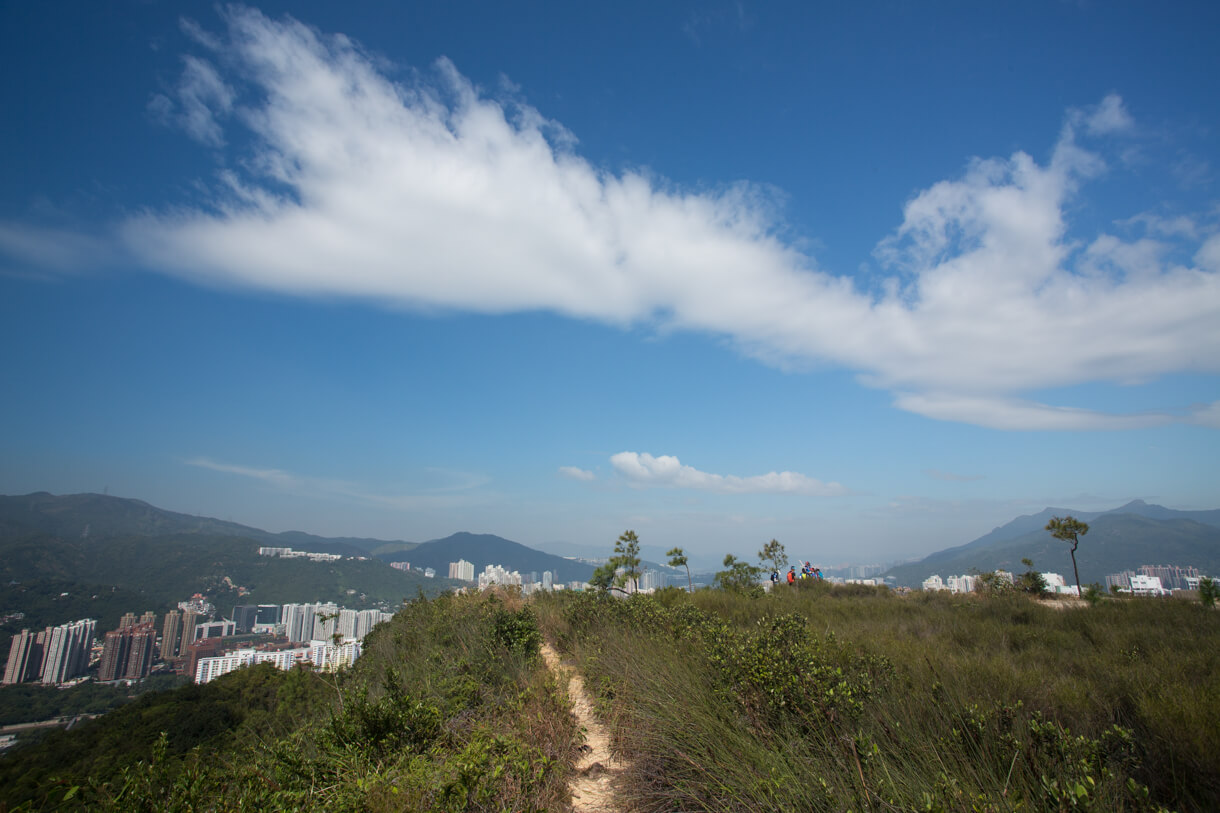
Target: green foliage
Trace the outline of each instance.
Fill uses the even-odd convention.
[[[1014,582],[1002,577],[995,571],[976,573],[975,591],[980,593],[994,595],[1009,593],[1017,588]]]
[[[1220,596],[1220,583],[1209,577],[1201,577],[1198,590],[1201,603],[1206,607],[1213,607]]]
[[[688,559],[681,547],[674,547],[665,553],[669,558],[668,562],[669,566],[674,568],[683,567],[686,569],[688,577],[688,591],[693,591],[693,583],[689,567]]]
[[[615,541],[614,554],[610,561],[614,569],[622,568],[624,572],[616,579],[616,584],[621,587],[630,581],[634,588],[638,588],[638,581],[641,574],[640,542],[634,530],[627,530]]]
[[[106,685],[88,682],[66,689],[32,683],[0,687],[0,725],[40,721],[58,717],[66,717],[83,714],[101,714],[126,703],[145,692],[167,690],[183,684],[188,679],[177,675],[155,675],[128,687],[124,685]]]
[[[737,560],[733,554],[727,554],[723,561],[724,570],[717,572],[714,578],[715,582],[721,589],[755,595],[762,595],[762,589],[758,582],[761,573],[761,569],[745,561]]]
[[[788,565],[788,558],[784,546],[775,539],[771,539],[758,553],[758,558],[763,565],[770,565],[765,569],[773,571],[783,571]]]
[[[1033,561],[1025,557],[1022,562],[1028,570],[1016,577],[1016,587],[1023,592],[1038,595],[1048,594],[1049,589],[1045,579],[1039,571],[1035,570]]]
[[[612,561],[609,561],[595,569],[588,582],[591,588],[602,591],[607,591],[614,585],[615,573],[616,568]]]

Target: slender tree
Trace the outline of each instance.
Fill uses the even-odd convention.
[[[674,568],[681,567],[685,567],[688,577],[688,591],[693,593],[693,582],[691,576],[687,557],[681,547],[675,547],[668,551],[666,555],[670,557],[668,562],[669,566]]]
[[[629,581],[633,584],[634,590],[638,591],[638,581],[641,574],[640,565],[640,543],[636,534],[633,530],[627,530],[617,539],[614,550],[615,556],[610,560],[616,569],[620,567],[624,570],[619,584]]]
[[[787,566],[789,561],[783,545],[773,538],[757,553],[761,563],[765,565],[770,563],[771,567],[769,569],[775,571],[783,571]]]
[[[1082,597],[1080,582],[1075,555],[1079,542],[1079,537],[1086,535],[1089,530],[1089,526],[1069,515],[1063,518],[1055,517],[1050,520],[1045,529],[1050,532],[1054,538],[1064,541],[1070,541],[1072,545],[1070,550],[1078,593],[1078,597]]]

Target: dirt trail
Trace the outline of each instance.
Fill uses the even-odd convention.
[[[541,652],[548,667],[558,676],[568,678],[567,692],[572,702],[574,715],[586,734],[583,754],[576,766],[576,775],[571,782],[572,810],[578,813],[619,813],[622,809],[617,799],[615,787],[625,765],[611,758],[608,733],[594,714],[592,702],[585,691],[582,678],[574,668],[561,663],[559,653],[548,643],[543,643]]]

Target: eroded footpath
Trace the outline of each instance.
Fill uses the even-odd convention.
[[[582,677],[576,669],[562,662],[559,653],[548,642],[541,646],[541,652],[548,667],[562,680],[567,678],[567,690],[578,724],[585,732],[585,744],[582,749],[582,756],[576,766],[576,774],[570,785],[572,797],[572,810],[583,813],[619,813],[622,809],[617,796],[616,787],[625,766],[612,759],[608,731],[595,716],[592,703],[585,689]]]

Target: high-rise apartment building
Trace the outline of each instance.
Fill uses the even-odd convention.
[[[188,610],[183,612],[181,623],[181,633],[178,648],[178,657],[184,656],[187,648],[195,639],[195,630],[196,626],[199,622],[201,615],[192,611]]]
[[[258,607],[254,605],[238,605],[233,608],[232,620],[235,626],[237,634],[247,634],[251,632],[257,620]]]
[[[83,619],[74,623],[61,625],[50,630],[46,645],[41,672],[41,681],[45,684],[59,684],[84,673],[88,666],[90,649],[93,643],[96,627],[96,619]]]
[[[126,667],[132,637],[126,632],[133,627],[121,627],[117,630],[107,632],[104,637],[103,648],[98,670],[98,682],[105,682],[113,681],[121,678]]]
[[[470,582],[475,580],[474,568],[474,564],[461,559],[457,562],[449,563],[448,577],[452,579],[457,579]]]
[[[156,642],[156,633],[154,623],[146,622],[129,629],[130,646],[123,677],[129,679],[142,679],[150,674]]]
[[[40,676],[45,632],[31,633],[29,629],[25,629],[12,637],[10,651],[3,678],[3,684],[14,684],[36,679]]]
[[[160,656],[163,661],[168,661],[178,656],[181,643],[182,615],[177,609],[167,612],[163,623]]]

